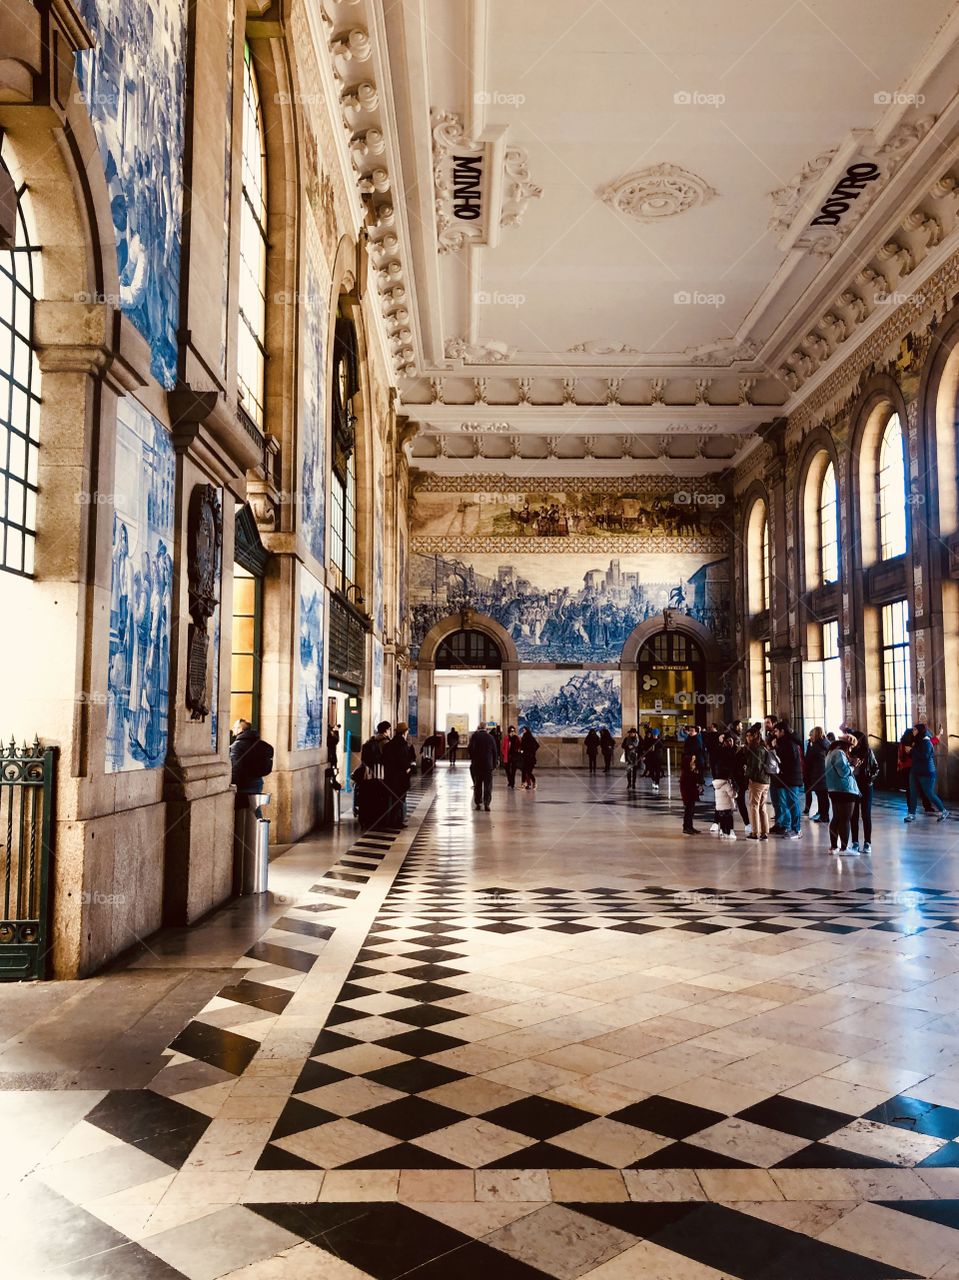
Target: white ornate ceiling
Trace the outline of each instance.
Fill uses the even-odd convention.
[[[396,361],[403,410],[421,429],[413,450],[431,469],[633,471],[679,462],[690,471],[722,468],[752,445],[756,426],[793,407],[888,314],[890,301],[916,289],[955,246],[958,166],[950,149],[959,126],[959,15],[952,0],[769,0],[689,0],[683,5],[639,5],[630,0],[326,0],[324,14],[350,108],[362,102],[355,85],[370,73],[342,56],[354,33],[369,37],[380,81],[375,115],[356,107],[347,121]],[[377,180],[402,209],[385,224],[378,211]]]

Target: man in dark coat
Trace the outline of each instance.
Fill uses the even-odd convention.
[[[475,807],[490,811],[493,773],[497,763],[497,752],[496,741],[488,731],[481,727],[474,732],[469,741],[468,749]]]
[[[778,780],[782,789],[782,819],[783,834],[791,838],[797,838],[801,835],[800,826],[804,804],[803,749],[801,739],[793,731],[788,721],[780,720],[775,729],[776,740],[775,751],[779,761],[780,769]]]
[[[400,721],[395,728],[393,736],[385,744],[382,749],[382,759],[385,785],[392,801],[385,825],[391,827],[402,827],[407,825],[406,814],[406,795],[410,786],[410,776],[412,768],[415,764],[415,751],[407,740],[408,725]]]
[[[235,809],[248,808],[251,803],[249,797],[262,793],[264,786],[264,777],[272,771],[274,751],[272,745],[263,740],[250,722],[244,719],[238,719],[233,726],[234,737],[230,747],[231,767],[231,782],[237,789]],[[258,807],[257,816],[262,816]]]
[[[460,735],[457,729],[453,726],[447,734],[447,751],[450,767],[455,767],[458,748],[460,740]]]

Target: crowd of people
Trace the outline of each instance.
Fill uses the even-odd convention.
[[[724,840],[736,840],[734,815],[738,810],[748,839],[762,841],[774,835],[793,840],[802,837],[802,818],[828,825],[831,854],[871,854],[873,790],[880,773],[879,762],[863,731],[844,725],[837,734],[813,727],[805,744],[787,721],[769,717],[746,728],[741,722],[706,728],[697,726],[684,742],[679,784],[683,807],[683,834],[700,834],[694,826],[694,809],[705,792],[708,774],[713,786],[715,815],[709,832]],[[907,730],[899,745],[900,778],[907,795],[906,823],[914,821],[919,801],[942,822],[950,815],[936,791],[935,738],[921,722]]]
[[[763,723],[695,726],[680,735],[679,790],[683,808],[683,834],[696,836],[695,809],[712,785],[714,814],[709,833],[725,841],[736,840],[735,821],[738,812],[747,839],[764,842],[771,836],[801,839],[803,819],[828,825],[831,854],[871,854],[873,790],[880,774],[880,764],[864,732],[844,724],[836,734],[815,726],[804,743],[787,720],[767,717]],[[417,764],[416,751],[408,738],[408,725],[383,721],[362,748],[359,765],[352,776],[356,789],[355,811],[363,829],[399,828],[406,825],[406,795]],[[491,723],[472,731],[465,746],[476,810],[491,811],[493,775],[502,769],[508,789],[535,790],[538,741],[529,728],[502,727]],[[915,821],[919,805],[942,822],[950,815],[937,792],[935,749],[940,739],[921,722],[907,729],[898,745],[899,779],[907,799],[906,824]],[[659,729],[645,725],[627,731],[620,746],[620,763],[625,766],[627,792],[636,792],[641,778],[647,778],[654,793],[659,793],[667,762],[667,747]],[[455,770],[464,738],[454,726],[444,734],[438,730],[423,741],[419,765],[428,777],[442,758]],[[616,741],[607,726],[589,728],[582,745],[590,776],[597,774],[601,757],[605,774],[611,774]]]

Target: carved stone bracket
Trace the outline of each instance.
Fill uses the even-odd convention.
[[[186,704],[193,720],[204,720],[210,711],[207,674],[209,644],[208,623],[215,611],[219,598],[218,569],[220,565],[223,535],[221,502],[218,490],[211,484],[194,485],[189,506],[187,540],[188,607],[192,621],[188,629],[188,650],[186,680]]]

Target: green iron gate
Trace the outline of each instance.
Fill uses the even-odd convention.
[[[32,746],[11,744],[6,748],[0,747],[0,945],[0,980],[18,980],[45,977],[49,930],[48,905],[51,869],[51,847],[55,748],[43,748],[36,738]]]

